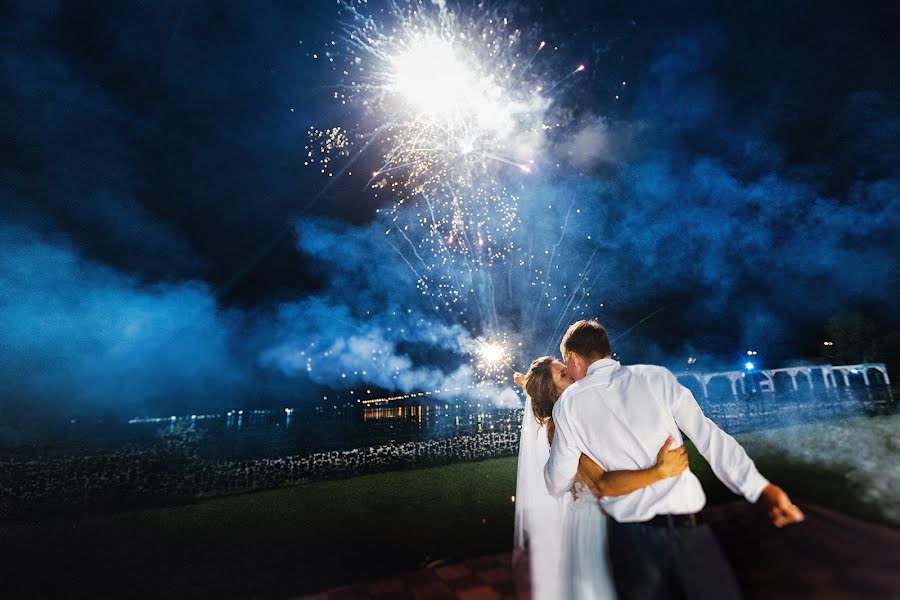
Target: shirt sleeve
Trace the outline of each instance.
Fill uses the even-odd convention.
[[[733,492],[744,496],[748,501],[755,503],[762,491],[769,482],[759,472],[741,445],[731,436],[722,430],[705,416],[690,390],[680,384],[671,372],[666,371],[667,400],[677,425],[692,441],[700,453],[709,463],[716,476]]]
[[[551,445],[549,459],[544,470],[545,482],[551,495],[560,496],[570,489],[574,481],[577,471],[581,451],[574,446],[574,436],[570,425],[562,408],[562,402],[558,401],[553,409],[553,418],[555,429],[554,439]]]

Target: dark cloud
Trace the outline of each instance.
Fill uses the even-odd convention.
[[[269,4],[245,8],[183,2],[130,8],[87,2],[39,6],[25,4],[4,23],[0,80],[9,108],[0,119],[0,129],[11,158],[2,167],[9,194],[4,199],[5,216],[50,231],[65,231],[89,256],[147,280],[198,278],[228,288],[221,300],[245,304],[300,291],[316,279],[288,243],[276,244],[264,261],[252,259],[280,235],[292,214],[302,206],[307,173],[301,167],[304,140],[314,90],[300,40],[315,27],[316,13],[305,7]],[[251,261],[255,278],[242,286],[234,274],[247,272]]]

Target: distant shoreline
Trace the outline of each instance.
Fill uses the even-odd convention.
[[[270,458],[217,458],[204,455],[205,434],[201,431],[162,436],[147,444],[132,444],[119,449],[87,454],[46,454],[36,447],[34,453],[0,455],[0,523],[28,519],[76,518],[93,514],[109,514],[132,510],[190,504],[206,499],[261,491],[317,481],[351,478],[360,475],[423,468],[515,456],[518,451],[519,432],[515,430],[410,442],[394,443]],[[867,448],[849,447],[841,453],[834,450],[847,436],[839,433],[846,426],[863,433],[878,412],[866,417],[842,418],[813,424],[787,425],[738,434],[753,457],[765,462],[770,456],[779,459],[795,453],[793,461],[802,465],[817,461],[829,468],[845,468],[854,481],[862,478],[876,488],[884,485],[885,478],[868,475],[864,466],[847,466],[840,462],[860,457]],[[805,431],[830,431],[836,429],[838,439],[825,449],[799,448],[811,455],[797,454],[796,444],[785,444],[780,438],[802,439]],[[875,489],[881,500],[899,504],[894,511],[900,516],[900,500],[893,500],[889,491]],[[868,463],[881,463],[891,457],[869,456]],[[786,427],[798,430],[783,434]],[[876,441],[867,444],[877,448],[880,442]],[[888,419],[900,420],[896,413]],[[865,439],[862,433],[850,434]]]

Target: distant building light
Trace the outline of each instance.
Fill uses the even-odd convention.
[[[745,366],[746,370],[751,371],[755,368],[755,365],[751,362],[746,362],[744,366]]]

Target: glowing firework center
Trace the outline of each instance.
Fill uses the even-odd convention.
[[[483,349],[481,353],[484,362],[488,365],[495,365],[501,362],[504,356],[504,350],[501,346],[493,344],[488,344]]]
[[[503,339],[493,340],[478,339],[473,357],[476,371],[483,380],[495,380],[499,381],[505,379],[513,357],[508,340]]]
[[[435,127],[445,134],[460,156],[468,156],[477,150],[483,155],[478,158],[492,158],[485,152],[489,146],[497,146],[495,140],[506,135],[514,129],[514,113],[525,108],[504,98],[503,90],[495,81],[493,75],[477,72],[477,65],[466,65],[458,55],[451,42],[432,35],[415,36],[406,50],[392,59],[393,73],[389,89],[407,102],[407,107],[418,111],[416,119],[423,127]],[[525,163],[516,166],[528,171]]]
[[[394,68],[392,90],[400,94],[423,113],[430,115],[447,115],[463,106],[464,100],[474,91],[475,83],[466,68],[457,60],[451,44],[438,38],[430,37],[414,40],[411,47],[405,52],[395,57],[392,62]]]

